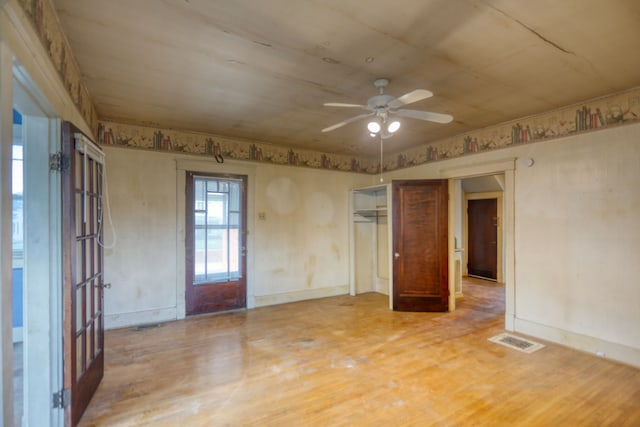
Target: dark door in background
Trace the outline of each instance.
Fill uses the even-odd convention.
[[[497,209],[497,198],[488,199],[468,200],[468,275],[497,280],[497,228],[498,224]]]
[[[393,214],[393,309],[399,311],[448,311],[449,305],[448,260],[448,180],[408,180],[392,182]]]

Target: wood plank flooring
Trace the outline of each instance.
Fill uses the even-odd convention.
[[[82,420],[80,426],[472,426],[640,426],[640,370],[549,343],[539,351],[528,355],[486,340],[504,330],[504,291],[501,285],[471,278],[463,284],[464,295],[455,313],[401,313],[389,311],[386,296],[373,293],[353,297],[343,296],[211,316],[201,316],[141,330],[127,329],[106,332],[106,375]]]

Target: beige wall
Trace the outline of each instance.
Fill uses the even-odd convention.
[[[113,226],[105,225],[105,243],[112,244],[112,230],[117,236],[115,247],[105,251],[106,281],[113,285],[105,294],[105,325],[109,328],[176,319],[184,316],[184,170],[193,170],[248,175],[248,251],[247,255],[248,303],[251,307],[347,293],[349,276],[348,207],[348,189],[371,184],[375,178],[368,175],[228,160],[223,165],[201,157],[106,147],[107,181]],[[264,220],[258,218],[259,213],[264,215]]]
[[[534,167],[517,169],[516,178],[516,311],[519,328],[530,333],[551,335],[555,340],[563,338],[562,331],[570,331],[567,342],[595,352],[609,354],[615,350],[599,344],[598,339],[622,346],[618,350],[635,354],[635,364],[640,366],[640,334],[637,327],[640,323],[640,264],[637,257],[640,252],[640,146],[640,126],[634,125],[572,138],[556,143],[532,145],[526,154],[535,160]]]

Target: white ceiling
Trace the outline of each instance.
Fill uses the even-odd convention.
[[[386,91],[395,97],[417,88],[431,89],[435,96],[407,107],[451,114],[456,118],[450,125],[403,119],[401,130],[384,145],[389,153],[640,85],[640,0],[632,0],[286,0],[53,0],[100,119],[203,132],[303,149],[373,157],[380,148],[366,132],[365,122],[356,122],[324,134],[321,129],[363,112],[356,109],[323,107],[324,102],[364,103],[377,93],[372,81],[384,76],[392,81]]]

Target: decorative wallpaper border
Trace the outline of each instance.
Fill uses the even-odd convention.
[[[600,98],[541,114],[474,131],[387,156],[384,162],[384,172],[518,145],[555,139],[574,134],[583,133],[640,121],[640,87],[620,93]],[[297,150],[261,143],[253,143],[210,135],[181,131],[176,131],[110,122],[100,122],[98,129],[98,143],[130,148],[184,153],[207,156],[219,161],[229,159],[373,174],[379,173],[379,159],[359,158],[309,151]]]
[[[227,159],[261,162],[265,163],[315,168],[349,172],[374,173],[378,170],[379,161],[360,159],[348,156],[293,149],[262,143],[241,141],[219,136],[190,132],[155,128],[111,122],[99,121],[97,142],[104,145],[111,145],[120,147],[189,154],[206,156],[220,163]]]
[[[98,117],[88,91],[82,80],[80,70],[58,20],[57,15],[50,1],[46,0],[18,0],[20,6],[24,9],[54,66],[73,102],[95,135],[98,128]]]
[[[384,162],[384,170],[388,171],[468,155],[524,144],[557,139],[570,135],[584,133],[640,121],[640,88],[633,89],[560,108],[552,111],[484,128],[401,152],[387,158]]]

